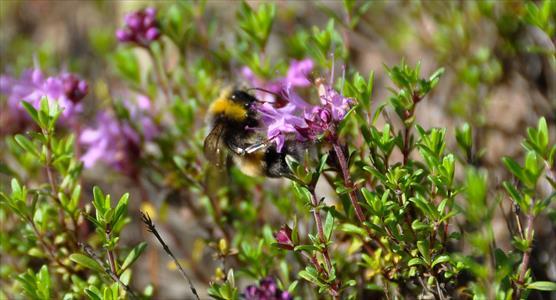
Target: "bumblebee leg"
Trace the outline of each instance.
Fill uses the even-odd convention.
[[[234,146],[229,145],[229,149],[237,155],[242,156],[246,154],[246,153],[245,149],[240,147]]]
[[[269,146],[269,140],[265,141],[266,142],[254,144],[244,148],[238,146],[234,146],[230,145],[229,149],[237,155],[241,156],[254,153]]]
[[[244,149],[247,154],[250,154],[258,151],[264,148],[268,147],[268,145],[270,141],[268,140],[262,143],[252,145]]]

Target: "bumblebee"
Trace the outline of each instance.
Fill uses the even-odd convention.
[[[297,160],[300,156],[300,149],[295,142],[286,140],[281,152],[277,151],[275,144],[268,140],[264,131],[256,129],[261,127],[262,122],[256,108],[256,104],[260,101],[246,91],[226,89],[211,105],[208,112],[212,120],[212,129],[204,141],[204,153],[208,160],[220,167],[226,154],[230,156],[237,167],[244,173],[250,176],[288,177],[292,174],[286,163],[286,156],[291,155]]]

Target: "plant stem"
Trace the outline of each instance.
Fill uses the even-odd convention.
[[[310,255],[304,252],[300,252],[302,256],[309,260],[313,265],[319,273],[323,273],[327,274],[327,273],[318,262],[318,261],[314,255]]]
[[[315,189],[316,182],[311,184],[311,185],[307,187],[311,194],[312,213],[315,220],[318,235],[319,239],[323,246],[322,250],[322,254],[327,268],[326,272],[328,278],[333,272],[333,267],[328,250],[328,242],[327,238],[324,233],[320,212],[319,205],[319,201],[316,196]],[[329,292],[333,299],[338,299],[339,296],[337,280],[329,284]],[[311,261],[319,270],[320,268],[314,256],[311,256]]]
[[[352,205],[354,208],[356,216],[361,224],[364,224],[365,220],[365,216],[364,215],[361,207],[357,200],[357,199],[352,181],[349,172],[346,158],[340,145],[336,142],[333,143],[333,148],[339,162],[341,171],[345,186],[348,190],[348,195]]]
[[[109,262],[111,271],[116,274],[117,274],[118,271],[117,268],[115,255],[113,249],[108,249],[109,248],[106,249]],[[107,241],[109,242],[111,238],[111,229],[109,224],[105,232]]]
[[[348,163],[343,151],[336,138],[335,137],[332,143],[334,151],[337,157],[340,167],[345,186],[348,191],[348,195],[351,203],[354,208],[356,216],[359,222],[365,229],[370,238],[376,242],[381,248],[386,249],[384,245],[370,230],[365,223],[365,217],[363,213],[362,209],[358,201],[354,186],[352,182],[348,167]],[[370,247],[364,246],[366,250],[370,255],[374,252]]]
[[[50,257],[52,261],[53,261],[61,267],[65,269],[69,272],[75,275],[75,271],[61,261],[56,254],[55,248],[47,242],[42,234],[38,229],[34,221],[31,217],[28,217],[27,220],[30,223],[34,233],[37,238],[39,242],[46,251]]]
[[[529,246],[523,255],[521,263],[519,267],[519,275],[515,292],[515,296],[514,299],[520,299],[522,288],[521,286],[524,282],[525,276],[528,268],[532,249],[531,245],[533,238],[533,225],[534,217],[532,212],[527,213],[526,234],[526,238]],[[533,204],[530,208],[532,209]]]
[[[523,236],[523,232],[521,228],[521,224],[519,220],[519,216],[516,214],[518,225],[523,238],[527,240],[528,247],[524,253],[519,268],[519,274],[518,279],[514,287],[515,292],[513,299],[520,299],[523,290],[522,286],[524,283],[525,277],[528,269],[531,256],[532,248],[532,244],[534,236],[533,230],[534,216],[533,210],[535,203],[534,197],[532,198],[528,212],[526,216],[526,231],[524,237]],[[549,172],[554,180],[555,179],[553,170],[547,162],[548,161],[544,161],[548,168],[547,173],[547,178]]]
[[[406,125],[406,121],[414,117],[415,111],[417,104],[423,99],[414,91],[412,97],[413,104],[411,108],[405,111],[405,115],[402,121],[404,126],[404,134],[403,139],[404,139],[402,152],[403,156],[403,163],[404,167],[409,161],[409,157],[411,153],[411,141],[410,141],[412,125],[413,125],[413,121]]]
[[[59,223],[62,227],[64,232],[68,232],[67,226],[65,222],[64,208],[58,196],[58,191],[57,186],[52,170],[52,154],[50,133],[43,129],[43,133],[47,138],[45,145],[46,145],[46,155],[45,168],[50,188],[55,204],[59,207],[58,212]]]
[[[166,79],[165,72],[161,62],[158,59],[154,52],[150,47],[146,47],[147,51],[149,54],[153,63],[153,68],[155,71],[156,77],[159,84],[161,86],[166,99],[166,103],[170,106],[172,98],[172,93],[170,87],[169,89],[168,83]]]
[[[409,139],[411,128],[410,126],[405,126],[404,133],[404,140],[402,152],[403,156],[403,165],[406,166],[409,160],[409,156],[411,151],[409,141]]]
[[[333,267],[331,263],[328,251],[327,240],[324,233],[321,216],[320,215],[319,202],[316,196],[314,187],[308,187],[312,197],[312,204],[313,208],[312,211],[315,221],[320,242],[324,245],[322,252],[329,274],[331,273]]]

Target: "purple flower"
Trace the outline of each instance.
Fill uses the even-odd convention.
[[[306,59],[299,61],[292,61],[288,70],[287,75],[285,79],[285,82],[293,87],[305,87],[310,85],[312,83],[308,79],[308,74],[312,71],[313,67],[313,61],[310,59]]]
[[[324,84],[323,80],[317,80],[316,82],[321,105],[306,111],[305,114],[306,127],[298,127],[296,128],[300,136],[301,136],[307,140],[314,140],[323,135],[334,135],[338,123],[342,121],[349,110],[354,105],[354,100],[343,96],[331,87],[331,86]]]
[[[285,106],[280,108],[276,108],[270,103],[266,102],[258,106],[258,109],[261,115],[263,123],[265,124],[268,138],[275,141],[277,146],[277,151],[280,152],[284,144],[287,135],[297,133],[297,127],[302,127],[306,126],[306,122],[299,114],[299,109],[297,106],[290,102]]]
[[[287,291],[283,291],[278,288],[275,280],[271,277],[267,277],[259,281],[259,286],[253,285],[246,287],[242,296],[247,300],[292,300],[293,298]]]
[[[29,120],[24,111],[21,101],[27,101],[36,108],[39,108],[41,99],[45,97],[50,101],[56,101],[63,111],[60,121],[65,122],[75,117],[76,114],[82,111],[82,104],[78,102],[85,97],[88,92],[88,86],[86,81],[79,79],[76,75],[69,73],[62,73],[56,76],[45,77],[40,69],[30,69],[23,72],[19,79],[8,76],[4,76],[0,77],[0,93],[7,95],[7,109],[13,114]]]
[[[100,161],[105,163],[128,176],[133,177],[138,175],[138,167],[137,162],[141,155],[141,150],[143,141],[150,141],[158,135],[159,131],[149,114],[151,107],[150,101],[146,96],[138,95],[136,104],[129,101],[124,101],[124,105],[129,112],[130,120],[119,120],[112,114],[106,112],[102,112],[97,115],[96,125],[83,130],[79,138],[80,143],[85,146],[87,150],[81,158],[85,168],[90,168]],[[130,124],[139,124],[140,133]]]
[[[287,101],[286,105],[278,109],[270,103],[259,104],[257,107],[262,117],[262,120],[266,130],[268,139],[274,140],[277,146],[277,151],[280,152],[288,135],[294,135],[300,141],[316,140],[321,136],[326,135],[330,136],[334,135],[338,123],[343,120],[346,114],[354,103],[353,99],[345,97],[328,85],[324,84],[322,80],[317,80],[317,85],[320,105],[316,106],[311,105],[306,102],[297,94],[288,89],[283,93],[284,97]]]
[[[297,61],[291,61],[288,71],[287,76],[265,81],[254,74],[251,69],[244,67],[241,72],[245,79],[254,87],[268,91],[258,91],[256,95],[263,103],[256,106],[262,117],[263,124],[269,140],[273,140],[276,144],[277,151],[281,151],[287,137],[293,135],[300,141],[315,140],[322,136],[333,136],[338,123],[343,120],[346,114],[354,103],[353,99],[345,97],[332,88],[330,84],[325,84],[323,79],[317,79],[315,83],[317,87],[320,105],[312,105],[303,100],[295,91],[295,87],[306,87],[311,85],[308,76],[314,66],[313,61],[309,59]]]
[[[279,94],[296,87],[305,87],[310,85],[310,81],[308,79],[308,75],[312,70],[314,65],[312,59],[304,59],[299,61],[293,60],[290,63],[286,77],[279,77],[273,80],[265,80],[256,76],[250,68],[246,67],[242,68],[241,73],[243,76],[251,86],[269,91],[272,93],[267,93],[260,91],[258,91],[256,96],[262,101],[273,102],[278,99],[272,94]]]
[[[328,107],[328,108],[332,118],[330,121],[339,122],[344,118],[347,113],[354,103],[353,99],[345,97],[340,94],[329,85],[324,84],[323,80],[317,80],[318,91],[322,106]]]
[[[98,161],[102,161],[127,175],[132,176],[137,174],[137,169],[135,165],[136,160],[140,157],[140,138],[133,128],[126,123],[121,122],[112,115],[104,112],[97,115],[96,127],[83,129],[78,141],[88,149],[81,158],[85,168],[92,168]]]
[[[142,10],[133,12],[125,16],[125,23],[124,27],[116,30],[116,37],[121,42],[131,42],[143,47],[148,47],[150,43],[158,39],[162,35],[156,19],[156,8],[149,7]]]
[[[61,79],[63,84],[64,93],[68,99],[74,103],[78,103],[82,99],[85,97],[88,92],[88,85],[86,81],[80,79],[73,74],[66,73],[61,75]]]
[[[268,138],[275,141],[278,151],[282,150],[285,140],[288,135],[294,135],[299,136],[296,127],[306,127],[307,125],[303,117],[303,110],[313,107],[301,99],[294,91],[294,87],[304,87],[311,84],[307,77],[312,70],[314,65],[312,59],[306,59],[299,61],[292,60],[285,77],[280,77],[273,80],[265,80],[258,77],[247,67],[242,68],[242,74],[251,86],[268,91],[256,91],[257,98],[265,103],[258,107],[261,114],[263,122]]]
[[[130,119],[135,122],[141,127],[141,131],[145,140],[150,141],[154,139],[158,135],[160,131],[158,127],[154,122],[151,113],[152,109],[151,100],[147,97],[143,95],[138,95],[136,98],[136,104],[126,101],[124,103],[130,114]]]

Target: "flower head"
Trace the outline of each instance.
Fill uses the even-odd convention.
[[[75,74],[66,73],[61,75],[62,84],[63,84],[64,93],[67,98],[74,103],[78,103],[82,99],[85,97],[88,92],[88,85],[86,81],[79,79]]]
[[[259,281],[259,286],[251,285],[245,288],[243,296],[246,300],[290,300],[294,298],[286,291],[279,290],[275,280],[271,277],[267,277]]]
[[[0,77],[0,93],[7,95],[7,108],[12,114],[28,120],[20,101],[27,101],[36,108],[39,108],[41,99],[45,97],[50,101],[56,101],[63,111],[60,119],[61,123],[73,118],[78,113],[82,111],[82,105],[80,102],[86,95],[88,91],[88,87],[87,82],[79,78],[77,75],[65,72],[58,75],[45,78],[43,73],[39,68],[25,70],[19,79],[10,76],[4,75]]]
[[[110,165],[118,170],[130,175],[136,174],[136,169],[133,163],[139,158],[140,152],[140,137],[133,128],[126,123],[121,124],[113,115],[104,112],[97,115],[96,127],[88,128],[84,129],[81,134],[79,140],[87,149],[87,150],[81,158],[85,168],[90,168],[94,166],[97,161],[102,161]]]
[[[330,86],[325,84],[323,80],[318,79],[316,83],[321,104],[320,106],[313,107],[310,111],[306,111],[305,114],[306,127],[300,127],[296,128],[301,136],[308,140],[314,140],[319,136],[325,134],[330,134],[334,132],[338,123],[342,121],[347,113],[354,103],[353,99],[345,97],[339,93]]]
[[[268,138],[276,142],[277,151],[280,152],[284,145],[286,137],[290,134],[295,134],[298,130],[295,128],[305,126],[305,121],[299,114],[299,108],[291,102],[286,105],[286,106],[279,108],[274,107],[271,103],[264,103],[258,106],[261,117],[266,129]]]
[[[137,105],[129,101],[122,102],[129,112],[130,120],[120,120],[112,114],[107,112],[102,112],[97,115],[96,125],[83,130],[79,138],[79,142],[86,147],[86,151],[81,158],[85,168],[92,168],[97,162],[101,161],[128,176],[133,177],[138,174],[138,167],[137,162],[141,155],[142,142],[152,140],[159,132],[159,130],[148,113],[150,108],[150,102],[148,98],[143,96],[137,96]],[[138,124],[140,132],[130,124]]]
[[[288,89],[283,94],[288,103],[285,106],[277,108],[270,103],[264,103],[257,106],[258,110],[261,114],[263,123],[267,132],[267,137],[275,142],[277,147],[277,151],[280,152],[288,135],[293,135],[300,141],[316,140],[321,136],[332,136],[336,129],[354,103],[353,99],[345,97],[328,85],[324,84],[322,80],[317,80],[316,84],[318,89],[320,105],[312,105],[306,102],[296,93]]]
[[[125,23],[124,27],[116,30],[116,37],[121,42],[129,42],[134,43],[140,46],[146,47],[150,45],[150,43],[158,39],[161,34],[156,17],[156,9],[149,7],[145,9],[133,12],[125,16]]]
[[[291,61],[286,76],[270,80],[265,80],[258,77],[247,67],[242,68],[242,73],[246,80],[254,87],[264,91],[257,91],[257,97],[262,103],[257,105],[266,133],[268,139],[275,142],[277,151],[281,152],[288,136],[293,136],[300,141],[315,140],[322,136],[333,136],[339,122],[341,122],[354,103],[353,99],[345,97],[321,79],[315,80],[319,98],[320,105],[312,105],[305,101],[296,93],[295,88],[300,87],[306,87],[311,85],[308,76],[315,65],[310,58],[298,61]]]

